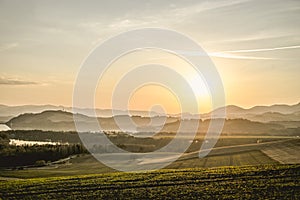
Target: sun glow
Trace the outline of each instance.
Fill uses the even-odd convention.
[[[129,110],[141,110],[150,111],[156,107],[158,106],[162,108],[163,112],[170,114],[174,114],[181,113],[181,108],[180,103],[177,98],[176,95],[166,88],[162,86],[158,85],[149,84],[141,87],[136,90],[132,95],[129,100],[128,105]],[[158,110],[152,110],[158,112],[160,111]]]
[[[97,88],[95,106],[101,108],[110,108],[113,106],[111,102],[115,87],[117,86],[121,79],[133,70],[144,65],[160,65],[168,68],[183,79],[189,86],[193,92],[196,100],[198,103],[198,110],[196,113],[201,113],[210,111],[211,107],[211,103],[210,94],[203,79],[196,70],[196,69],[183,59],[171,53],[156,49],[143,49],[145,50],[140,50],[129,53],[119,58],[111,64],[100,80]],[[178,102],[174,94],[165,87],[159,86],[154,84],[139,88],[132,96],[131,99],[121,99],[124,101],[128,101],[127,107],[119,107],[114,109],[148,110],[154,105],[164,105],[166,113],[170,113],[191,112],[195,114],[195,110],[179,110],[185,106],[178,106],[183,103],[188,104],[191,102],[187,99],[183,102]],[[173,76],[170,74],[165,74],[161,73],[160,76],[166,75]],[[179,77],[172,77],[173,80],[177,80]],[[183,94],[189,91],[181,91]],[[175,87],[179,87],[181,86],[173,85]]]

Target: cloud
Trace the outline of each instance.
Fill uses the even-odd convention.
[[[274,59],[276,58],[264,57],[246,56],[240,55],[236,55],[231,53],[219,52],[213,52],[207,53],[207,54],[196,51],[184,51],[178,50],[174,52],[181,54],[181,55],[192,56],[204,56],[217,57],[221,58],[236,59],[242,59],[259,60],[269,60]]]
[[[208,1],[202,2],[195,4],[179,8],[174,8],[176,9],[171,10],[171,13],[175,14],[175,16],[183,16],[185,17],[193,15],[206,11],[212,10],[219,9],[232,6],[239,4],[240,4],[250,1],[248,0],[224,0],[220,1]]]
[[[300,48],[300,45],[296,45],[292,46],[277,47],[269,48],[265,48],[251,49],[233,50],[219,52],[215,52],[209,53],[209,56],[216,57],[224,58],[237,59],[245,59],[262,60],[266,60],[275,59],[277,58],[265,57],[249,56],[241,55],[237,55],[234,53],[252,53],[261,52],[274,51],[281,50],[296,49]]]
[[[280,50],[292,49],[296,49],[300,48],[300,45],[297,45],[293,46],[286,46],[282,47],[266,48],[254,49],[250,49],[234,50],[219,52],[222,53],[244,53],[259,52],[273,51]]]
[[[125,30],[129,28],[144,27],[154,26],[155,27],[164,27],[168,28],[175,24],[182,22],[188,19],[199,15],[199,13],[208,11],[220,9],[244,3],[250,0],[223,0],[219,1],[211,1],[199,2],[195,4],[182,5],[182,4],[176,6],[175,4],[165,5],[152,5],[152,11],[147,10],[144,12],[137,11],[133,12],[127,12],[123,16],[115,15],[111,16],[110,20],[99,20],[99,18],[87,21],[85,20],[78,23],[77,26],[96,33],[100,33],[104,31],[111,33],[115,33],[116,31]],[[151,3],[149,3],[149,4],[151,8]]]
[[[35,85],[39,84],[38,82],[23,80],[12,78],[10,78],[0,77],[0,85]]]
[[[214,57],[224,58],[235,59],[240,59],[257,60],[272,60],[276,58],[267,57],[263,57],[247,56],[237,55],[229,53],[219,52],[214,52],[212,53],[208,53],[209,56]]]
[[[19,44],[17,43],[7,43],[9,44],[5,44],[1,46],[0,47],[0,52],[3,51],[5,51],[19,46]]]

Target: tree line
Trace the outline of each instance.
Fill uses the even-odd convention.
[[[41,163],[51,162],[56,161],[60,159],[66,158],[72,155],[80,154],[89,152],[84,148],[82,144],[78,143],[79,144],[59,145],[25,145],[23,146],[9,145],[9,141],[8,134],[0,133],[0,167],[4,168],[8,168],[22,166],[33,166],[36,164],[41,165]]]

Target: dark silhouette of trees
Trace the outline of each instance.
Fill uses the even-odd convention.
[[[6,134],[0,132],[0,167],[9,167],[26,166],[35,165],[37,161],[45,160],[45,162],[54,161],[74,155],[84,153],[88,153],[86,149],[80,144],[56,145],[34,145],[28,146],[30,145],[21,146],[9,145],[9,140]]]

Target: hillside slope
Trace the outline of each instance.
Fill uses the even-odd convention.
[[[8,121],[6,125],[15,130],[28,130],[61,131],[76,131],[74,120],[74,116],[81,127],[81,131],[99,131],[98,121],[104,131],[120,131],[119,125],[128,132],[153,132],[156,130],[161,130],[161,132],[177,132],[181,122],[178,118],[172,117],[151,117],[153,118],[146,117],[121,115],[119,116],[103,118],[94,118],[79,114],[73,114],[68,112],[57,110],[59,111],[45,111],[41,113],[31,114],[23,114]],[[273,122],[271,123],[267,123],[255,122],[243,119],[230,119],[225,121],[223,129],[223,133],[232,134],[246,133],[253,134],[259,134],[264,133],[271,134],[282,131],[283,135],[285,126]],[[211,120],[197,120],[193,119],[191,120],[185,120],[186,127],[185,131],[193,131],[188,128],[194,126],[188,126],[189,123],[199,123],[199,132],[203,133],[207,132]],[[132,121],[136,124],[131,124],[130,121]],[[162,126],[165,121],[166,125]],[[213,120],[219,120],[218,118]]]

